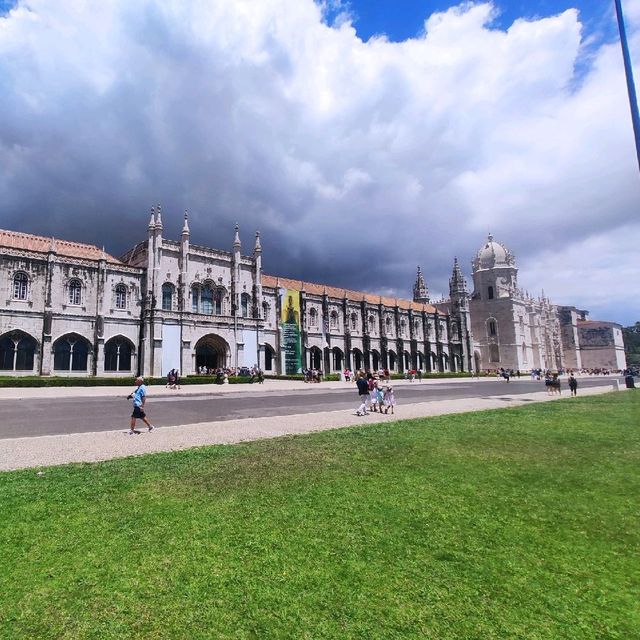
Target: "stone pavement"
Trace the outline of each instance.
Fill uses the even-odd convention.
[[[549,396],[538,384],[532,384],[533,392],[513,397],[497,396],[435,401],[397,406],[395,415],[372,413],[365,417],[357,417],[354,411],[339,411],[203,423],[158,428],[151,433],[144,431],[139,435],[129,437],[123,429],[103,432],[7,439],[0,440],[0,471],[82,462],[92,462],[157,452],[181,450],[193,447],[217,444],[229,444],[252,440],[305,433],[357,425],[480,410],[519,406],[526,403],[563,400],[570,401],[568,393],[558,396]],[[317,388],[323,390],[353,388],[353,383],[327,382],[316,385],[295,381],[269,380],[263,385],[190,385],[176,391],[157,386],[149,387],[150,397],[160,397],[209,393],[289,392],[302,389]],[[125,396],[134,388],[133,384],[121,387],[0,389],[0,399],[117,396]],[[470,383],[470,378],[433,380],[421,382],[393,381],[394,387],[415,384]],[[580,396],[609,392],[612,386],[580,389]],[[496,380],[496,385],[506,384]],[[354,394],[354,410],[357,402]]]

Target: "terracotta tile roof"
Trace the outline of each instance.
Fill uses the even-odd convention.
[[[577,325],[586,327],[590,326],[594,327],[597,326],[618,327],[623,326],[617,323],[608,321],[588,320],[583,320],[577,319]]]
[[[308,293],[316,295],[321,295],[325,294],[334,298],[342,298],[346,297],[351,301],[359,302],[363,300],[368,303],[377,305],[382,304],[389,307],[398,307],[405,310],[424,311],[428,313],[435,313],[436,309],[433,305],[418,303],[412,301],[351,290],[281,277],[266,275],[262,274],[262,286],[274,288],[278,287],[297,290],[303,290]]]
[[[116,264],[122,264],[119,260],[112,256],[106,253],[95,245],[91,245],[44,237],[19,232],[4,230],[0,230],[0,247],[5,247],[40,253],[47,253],[50,249],[53,242],[57,255],[83,259],[96,260],[103,258],[108,262]]]

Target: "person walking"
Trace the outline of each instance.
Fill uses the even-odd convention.
[[[388,414],[390,408],[391,410],[391,414],[395,413],[394,412],[395,402],[395,397],[392,386],[387,386],[384,392],[383,401],[384,406],[385,414]]]
[[[379,396],[378,381],[371,376],[368,380],[368,386],[370,397],[370,405],[373,411],[377,413],[379,406]],[[380,405],[380,411],[382,410]]]
[[[361,403],[356,413],[359,416],[363,416],[367,414],[367,407],[370,403],[370,399],[369,386],[367,381],[364,376],[361,372],[358,377],[356,382],[359,396]]]
[[[576,396],[577,392],[578,382],[573,373],[571,373],[568,380],[568,384],[571,394],[571,396]]]
[[[137,377],[135,382],[137,389],[126,398],[133,400],[133,411],[131,417],[130,429],[128,433],[129,435],[138,434],[141,432],[135,430],[136,422],[137,419],[141,419],[147,426],[149,433],[155,429],[154,425],[150,423],[146,416],[144,409],[147,393],[143,378],[141,377]]]

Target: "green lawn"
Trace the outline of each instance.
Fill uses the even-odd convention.
[[[221,446],[94,464],[74,465],[0,474],[0,638],[188,638],[300,638],[569,639],[640,638],[640,392],[629,391],[502,410],[385,424],[230,446]]]

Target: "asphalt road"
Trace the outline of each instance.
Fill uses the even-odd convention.
[[[328,389],[318,385],[307,390],[283,391],[256,391],[247,389],[246,393],[224,394],[220,393],[195,394],[153,398],[153,387],[147,401],[147,415],[156,426],[172,426],[217,421],[320,412],[330,410],[354,410],[359,404],[355,386],[347,386],[343,389]],[[69,398],[61,397],[57,399],[0,400],[0,439],[114,430],[128,427],[132,402],[123,397]],[[506,399],[521,394],[544,390],[544,383],[528,379],[514,380],[508,383],[494,379],[434,384],[417,383],[394,387],[397,404],[407,404],[441,400],[500,396]],[[581,378],[580,388],[612,385],[614,378]],[[569,393],[565,380],[563,394]]]

